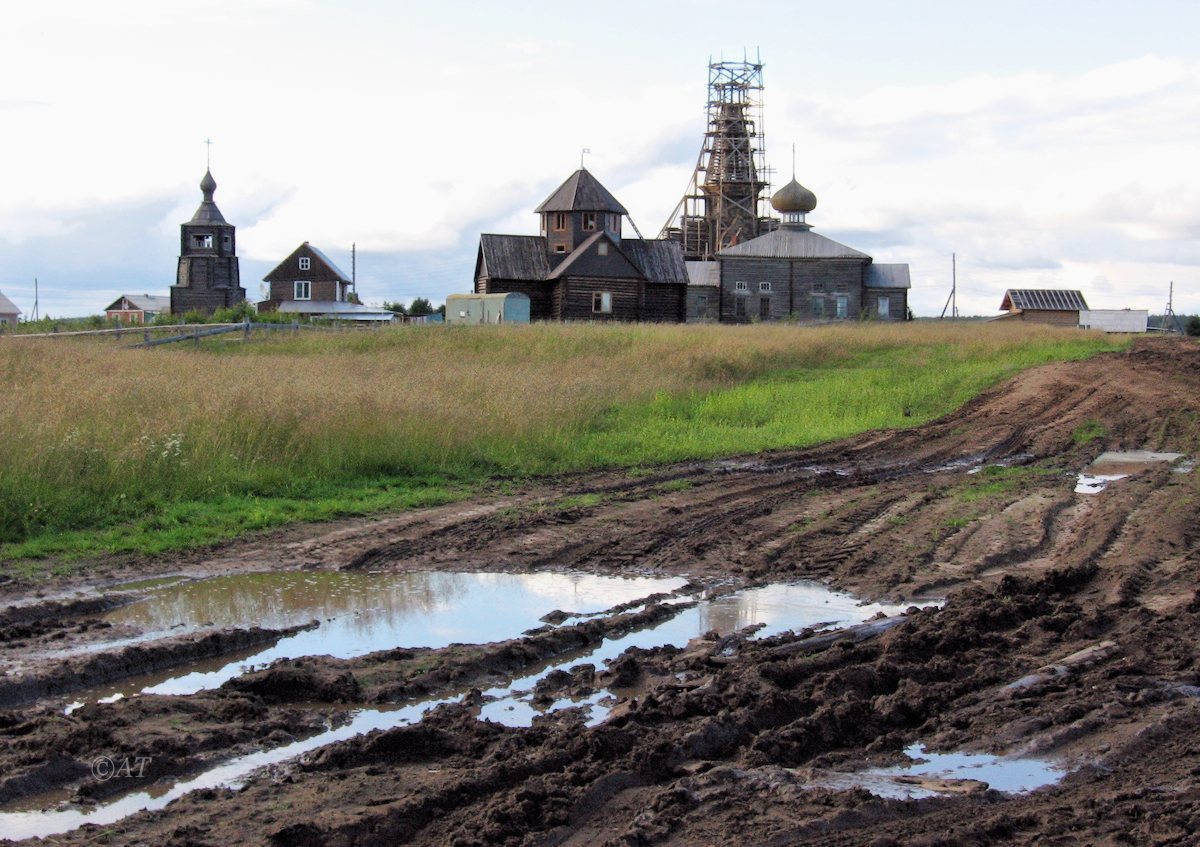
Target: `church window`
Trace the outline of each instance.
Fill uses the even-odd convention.
[[[596,229],[597,217],[595,212],[584,212],[582,215],[582,229],[586,231],[593,231]]]
[[[812,286],[813,293],[823,293],[825,290],[825,286],[823,282],[814,282]]]
[[[213,247],[213,238],[212,234],[193,234],[192,239],[193,247],[197,248],[206,249]]]
[[[311,300],[311,281],[294,281],[294,300]]]
[[[767,281],[760,282],[758,287],[760,292],[768,292],[768,293],[772,290],[771,286],[771,282]]]
[[[607,314],[612,312],[612,292],[604,291],[593,292],[592,303],[592,313],[598,313]]]
[[[553,227],[555,231],[562,231],[566,229],[566,219],[567,217],[565,213],[560,212],[555,214],[554,219],[554,225]]]
[[[556,244],[555,247],[555,253],[567,253],[567,248],[565,244]]]
[[[299,257],[299,270],[310,270],[311,266],[311,259],[308,257]]]
[[[744,281],[735,281],[735,293],[740,294],[744,294],[748,293],[749,289],[748,283]]]
[[[227,249],[230,249],[232,246],[232,237],[229,235],[224,235],[222,239],[223,246]]]

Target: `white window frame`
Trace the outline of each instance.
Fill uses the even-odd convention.
[[[772,284],[768,281],[760,281],[759,284],[758,289],[760,293],[770,293],[772,289]]]
[[[196,249],[212,249],[213,245],[213,235],[210,233],[206,234],[202,233],[197,233],[192,236],[193,241],[192,246]]]
[[[311,261],[310,257],[299,257],[298,261],[300,270],[306,271],[311,269]]]
[[[612,293],[609,291],[594,291],[592,297],[592,312],[595,314],[612,314]]]
[[[735,281],[734,288],[735,294],[741,295],[745,295],[749,293],[749,284],[745,281]]]
[[[294,293],[293,300],[311,300],[311,281],[294,281],[293,293]]]
[[[563,212],[554,213],[553,231],[565,231],[567,228],[567,215]]]

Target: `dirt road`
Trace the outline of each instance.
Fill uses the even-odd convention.
[[[281,746],[349,722],[356,711],[468,691],[411,725],[352,737],[266,769],[240,787],[197,789],[165,807],[54,836],[55,844],[493,845],[776,845],[1193,844],[1200,829],[1200,477],[1187,460],[1200,454],[1200,346],[1144,340],[1130,352],[1028,371],[944,419],[912,430],[874,433],[814,449],[676,466],[645,474],[605,473],[562,478],[472,502],[373,520],[297,528],[174,559],[100,562],[90,576],[40,586],[0,585],[8,606],[0,615],[0,801],[19,805],[33,796],[69,800],[85,809],[131,788],[166,785],[240,754]],[[487,687],[583,647],[677,613],[669,604],[634,605],[597,619],[544,627],[499,644],[411,650],[388,649],[353,659],[312,658],[283,662],[188,697],[139,696],[62,713],[61,701],[75,690],[269,641],[281,633],[248,628],[104,647],[114,636],[103,612],[128,600],[115,583],[166,574],[192,576],[282,568],[351,571],[577,571],[681,575],[707,587],[815,578],[868,598],[913,604],[907,615],[833,636],[809,631],[754,638],[735,635],[628,653],[607,667],[581,666],[539,681],[546,698],[603,688],[621,693],[606,721],[587,727],[578,708],[548,713],[522,729],[477,719]],[[913,743],[938,752],[982,752],[1046,759],[1067,775],[1032,793],[1001,793],[978,780],[952,779],[932,798],[903,800],[878,796],[853,781],[865,769],[900,763]],[[1077,474],[1101,452],[1147,450],[1186,454],[1178,463],[1157,462],[1095,494],[1076,494]],[[114,751],[135,751],[149,762],[137,781],[94,778],[93,761]]]

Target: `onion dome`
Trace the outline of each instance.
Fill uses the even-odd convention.
[[[814,193],[800,184],[793,178],[790,182],[773,195],[771,199],[771,204],[774,209],[782,214],[789,215],[804,215],[814,210],[817,204],[817,199]]]
[[[207,170],[200,184],[200,187],[204,195],[204,200],[211,202],[213,194],[217,187],[215,180],[212,176],[210,171]]]

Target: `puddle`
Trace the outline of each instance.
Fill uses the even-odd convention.
[[[647,649],[668,645],[683,646],[691,639],[711,631],[724,635],[755,625],[762,625],[753,637],[759,638],[808,627],[840,627],[862,622],[881,612],[890,615],[898,614],[908,607],[879,604],[862,604],[852,595],[832,591],[820,583],[771,584],[706,600],[652,627],[607,640],[588,651],[576,654],[550,667],[514,681],[508,686],[485,691],[484,695],[497,698],[482,707],[480,717],[513,726],[528,726],[533,718],[542,713],[568,707],[582,707],[589,712],[588,725],[602,722],[609,710],[600,702],[611,697],[611,692],[602,689],[584,700],[559,700],[543,711],[531,706],[532,690],[541,678],[556,670],[568,670],[575,665],[589,663],[599,669],[632,647]]]
[[[319,655],[348,658],[395,647],[444,647],[452,643],[485,643],[508,639],[541,625],[539,618],[555,608],[591,614],[659,592],[670,592],[686,584],[685,578],[615,577],[576,573],[541,573],[529,574],[428,572],[406,573],[279,572],[240,574],[172,585],[151,593],[146,599],[107,613],[106,621],[144,630],[143,640],[208,628],[246,627],[285,628],[319,619],[321,626],[286,637],[269,646],[187,665],[172,671],[141,676],[74,696],[77,702],[144,693],[183,695],[214,688],[248,671],[280,659]],[[112,649],[113,641],[92,649]]]
[[[1104,452],[1078,475],[1075,492],[1082,494],[1094,494],[1104,491],[1110,483],[1164,463],[1169,464],[1179,463],[1173,470],[1184,473],[1189,472],[1194,468],[1194,463],[1179,462],[1186,454],[1174,453],[1162,453],[1147,451]]]
[[[424,712],[444,702],[439,700],[417,704],[393,710],[372,709],[355,712],[348,723],[310,738],[279,747],[238,757],[193,778],[169,784],[157,783],[142,791],[125,795],[113,801],[87,810],[68,808],[40,811],[0,812],[0,841],[62,834],[88,824],[108,825],[143,810],[157,810],[190,792],[206,788],[239,787],[257,770],[293,759],[318,748],[379,729],[388,729],[418,721]]]
[[[608,714],[609,691],[599,688],[581,699],[561,698],[545,709],[532,705],[532,689],[544,675],[588,662],[599,668],[631,647],[651,648],[670,644],[684,646],[688,640],[713,630],[724,635],[755,624],[763,624],[756,637],[821,625],[847,625],[869,619],[879,612],[898,613],[901,607],[859,603],[852,595],[834,592],[817,583],[795,583],[754,588],[704,600],[669,619],[556,660],[504,686],[483,692],[492,700],[481,707],[480,717],[513,726],[527,726],[540,714],[573,706],[587,710],[587,724],[599,724]],[[450,611],[438,615],[439,603],[419,604],[428,630],[393,623],[414,645],[451,643],[474,631],[492,633],[485,640],[511,637],[537,623],[537,618],[553,608],[568,608],[586,615],[588,607],[610,607],[684,584],[684,580],[621,579],[570,574],[504,575],[492,574],[407,574],[407,578],[445,578],[460,589],[444,607]],[[156,810],[192,790],[241,785],[257,770],[369,731],[389,729],[419,720],[424,712],[441,704],[461,700],[461,696],[424,701],[393,708],[366,709],[353,713],[350,722],[304,740],[237,758],[193,778],[131,794],[86,811],[72,808],[0,812],[0,838],[18,838],[59,834],[90,823],[106,826],[143,809]],[[382,649],[400,645],[354,636],[343,643],[343,650]],[[278,646],[220,670],[208,682],[250,664],[262,662],[269,653],[290,654]],[[181,691],[195,685],[195,678],[177,677],[152,689]],[[176,615],[156,612],[149,603],[145,620],[169,621]],[[508,619],[511,630],[496,634],[496,618]],[[318,639],[321,654],[330,652],[331,644]],[[594,595],[584,596],[579,586],[593,587]],[[157,606],[169,608],[174,601],[167,597]],[[327,624],[303,637],[327,632]],[[461,621],[463,615],[493,620]],[[509,600],[525,609],[504,608]]]
[[[914,761],[910,764],[884,768],[876,768],[850,774],[824,774],[815,787],[838,789],[862,788],[880,797],[896,799],[920,799],[962,792],[961,781],[975,781],[1000,792],[1014,794],[1028,792],[1058,782],[1067,774],[1066,770],[1042,760],[967,753],[940,754],[927,752],[922,744],[916,744],[906,749],[904,754]]]

